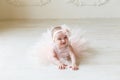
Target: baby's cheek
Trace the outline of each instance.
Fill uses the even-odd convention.
[[[59,45],[61,45],[61,42],[59,41],[56,43]]]
[[[66,43],[69,43],[68,39],[67,41],[66,39]]]

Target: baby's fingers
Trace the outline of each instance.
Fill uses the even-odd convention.
[[[65,69],[66,67],[62,65],[63,66],[59,66],[59,69]]]
[[[80,68],[76,67],[72,67],[72,70],[78,70]]]

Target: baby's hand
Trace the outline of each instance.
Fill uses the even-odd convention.
[[[78,66],[74,64],[75,65],[73,65],[69,67],[73,69],[71,70],[78,70],[80,68]]]
[[[66,65],[62,63],[61,62],[58,66],[59,69],[66,69],[66,66],[68,65]]]

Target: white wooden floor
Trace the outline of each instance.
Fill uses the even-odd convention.
[[[120,20],[112,19],[114,20],[108,20],[104,19],[98,20],[91,20],[87,19],[89,20],[32,20],[28,21],[24,20],[8,21],[0,21],[0,80],[49,80],[120,80]],[[66,24],[72,26],[76,26],[76,28],[80,28],[86,32],[84,36],[87,39],[89,43],[90,49],[88,52],[89,56],[85,57],[83,61],[81,61],[80,68],[81,69],[77,71],[73,71],[69,69],[61,71],[59,70],[54,66],[50,65],[51,66],[38,67],[34,67],[34,66],[27,63],[27,58],[25,58],[29,55],[27,53],[31,46],[34,45],[39,38],[41,34],[41,32],[44,32],[49,26],[54,25],[58,25],[61,24]]]

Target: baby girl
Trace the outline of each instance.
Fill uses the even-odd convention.
[[[35,66],[47,64],[48,65],[50,63],[57,65],[59,69],[63,70],[64,69],[68,68],[68,67],[73,70],[78,70],[79,68],[78,66],[79,64],[81,53],[86,49],[85,44],[85,38],[84,40],[81,36],[81,33],[80,28],[75,29],[74,27],[71,31],[66,25],[62,25],[54,27],[53,28],[42,34],[42,35],[38,41],[35,46],[33,46],[31,53],[32,51],[32,58],[35,59],[31,61],[36,64],[38,64]]]
[[[73,69],[71,70],[78,70],[79,69],[76,63],[76,57],[75,52],[70,42],[69,36],[70,38],[70,33],[69,29],[66,28],[66,29],[61,26],[57,26],[53,28],[52,31],[53,46],[51,50],[51,55],[52,53],[51,58],[53,63],[57,65],[59,69],[65,69],[69,66],[71,68]]]

